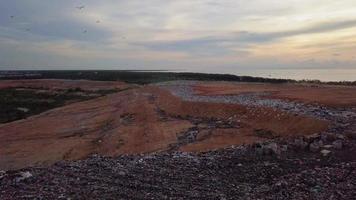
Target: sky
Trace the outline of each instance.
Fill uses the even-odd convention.
[[[246,69],[356,69],[356,0],[346,0],[241,0],[99,0],[0,0],[0,70],[17,69],[149,69],[207,71],[214,69],[224,71]]]

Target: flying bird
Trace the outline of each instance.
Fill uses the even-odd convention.
[[[83,5],[81,6],[77,6],[76,8],[80,10],[84,9],[86,7]]]
[[[12,19],[16,16],[10,16],[11,20]]]
[[[100,20],[97,20],[96,23],[100,23]]]
[[[85,30],[81,33],[87,33],[87,30]]]
[[[27,28],[26,31],[31,31],[31,29],[29,28]]]

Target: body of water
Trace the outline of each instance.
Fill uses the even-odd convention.
[[[265,78],[279,78],[299,80],[307,79],[308,80],[334,81],[356,81],[356,69],[235,69],[237,70],[229,69],[230,70],[224,69],[217,69],[215,70],[198,70],[193,72],[211,73],[226,74],[232,74],[242,76],[267,77]]]

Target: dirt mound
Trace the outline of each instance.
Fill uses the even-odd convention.
[[[103,97],[58,108],[27,119],[6,124],[0,126],[0,169],[12,169],[35,165],[47,165],[62,160],[80,159],[94,153],[111,156],[126,154],[181,150],[186,151],[202,151],[234,145],[243,144],[248,144],[258,141],[264,141],[268,139],[288,136],[312,134],[326,130],[329,122],[304,116],[299,116],[265,107],[248,107],[234,104],[191,102],[183,101],[178,97],[172,95],[169,91],[153,86],[146,86],[125,91]]]
[[[128,88],[105,96],[60,107],[23,120],[0,125],[0,199],[133,199],[294,199],[351,199],[355,196],[356,182],[355,170],[356,166],[356,110],[353,95],[345,92],[350,92],[354,88],[330,87],[338,94],[336,98],[342,98],[339,103],[332,97],[326,97],[328,93],[321,89],[304,86],[284,85],[191,82],[179,81],[173,84],[165,83],[158,85],[139,86],[119,85]],[[59,87],[72,88],[75,84],[68,86],[59,86],[60,81],[51,86],[52,90]],[[334,107],[309,105],[315,101]],[[35,86],[44,85],[46,81],[36,81]],[[314,89],[322,97],[318,98],[313,96]],[[117,88],[116,83],[98,83],[115,85],[110,88]]]
[[[149,152],[162,150],[166,148],[167,144],[174,143],[176,132],[180,132],[190,127],[190,122],[182,120],[160,121],[156,113],[156,108],[154,104],[150,103],[150,96],[137,90],[128,91],[84,102],[76,103],[61,108],[55,109],[27,119],[6,124],[0,127],[0,139],[1,143],[0,152],[0,168],[15,168],[38,164],[50,164],[57,161],[65,159],[79,159],[93,153],[100,153],[106,155],[116,155],[124,153],[128,153]]]

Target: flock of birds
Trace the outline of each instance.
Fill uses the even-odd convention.
[[[75,7],[76,9],[81,10],[85,9],[85,5],[82,5]],[[84,34],[88,33],[88,30],[85,29],[81,32]],[[13,14],[12,16],[11,14],[10,19],[12,19],[12,20],[16,18]],[[24,30],[28,32],[32,30],[30,28],[26,28],[26,29]],[[96,24],[100,24],[101,22],[100,20],[96,20]],[[121,37],[124,39],[125,39],[125,37]]]

